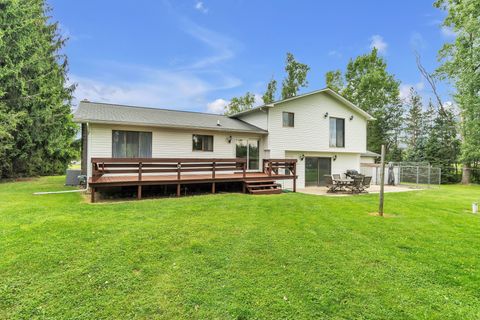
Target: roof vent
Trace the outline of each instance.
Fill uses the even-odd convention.
[[[220,120],[217,120],[217,126],[221,126]]]

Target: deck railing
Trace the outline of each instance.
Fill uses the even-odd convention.
[[[296,185],[297,171],[296,167],[297,161],[296,159],[263,159],[263,172],[269,176],[274,176],[278,175],[291,176],[293,177],[293,191],[296,192]],[[280,169],[283,169],[284,173],[280,173]]]
[[[143,184],[149,184],[153,181],[150,177],[144,181],[144,175],[148,175],[157,174],[170,176],[169,184],[173,183],[177,185],[177,196],[180,196],[180,185],[185,183],[192,175],[189,177],[184,176],[187,180],[181,178],[183,173],[200,174],[202,180],[212,184],[212,193],[215,193],[215,184],[217,180],[221,181],[229,174],[223,175],[219,172],[233,172],[239,176],[233,180],[240,181],[252,180],[252,177],[247,177],[247,160],[243,158],[91,158],[92,170],[91,186],[92,194],[92,203],[95,199],[95,188],[100,185],[110,184],[113,182],[105,182],[100,179],[103,175],[127,175],[136,177],[136,181],[131,181],[123,185],[136,185],[138,188],[137,195],[140,200]],[[281,179],[293,179],[293,190],[296,191],[296,160],[292,159],[265,159],[263,162],[263,173],[269,177]],[[285,169],[284,174],[279,171],[281,168]],[[212,178],[205,178],[205,173],[211,177]],[[245,182],[242,189],[245,191]],[[159,184],[163,180],[158,180]],[[116,185],[122,185],[120,182]],[[256,179],[262,179],[262,177]]]
[[[238,158],[229,159],[219,158],[207,158],[203,159],[199,158],[91,158],[92,168],[92,182],[95,182],[99,178],[105,174],[138,174],[138,181],[142,181],[142,174],[163,173],[171,173],[176,174],[177,180],[181,180],[181,174],[187,172],[210,172],[213,180],[217,172],[224,171],[236,171],[240,170],[244,179],[246,174],[246,159]]]

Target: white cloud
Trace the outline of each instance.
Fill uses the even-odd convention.
[[[179,17],[180,28],[213,51],[210,55],[197,57],[193,62],[186,62],[180,60],[173,66],[154,68],[147,66],[130,65],[117,62],[104,62],[95,64],[90,68],[103,76],[83,76],[76,74],[70,74],[71,82],[78,83],[74,94],[75,98],[74,104],[81,99],[104,102],[177,109],[183,109],[203,111],[210,96],[218,91],[234,88],[242,84],[241,80],[225,72],[218,64],[232,58],[234,54],[234,49],[237,45],[235,41],[223,35],[198,25],[183,17]]]
[[[415,84],[404,83],[400,84],[400,89],[399,87],[400,93],[400,98],[402,99],[406,99],[409,97],[410,93],[410,89],[413,87],[417,92],[421,93],[424,89],[424,85],[423,81],[421,81]]]
[[[186,67],[187,68],[195,68],[195,69],[208,67],[215,64],[231,59],[235,56],[235,52],[234,48],[238,45],[233,40],[225,36],[184,19],[183,22],[183,27],[184,31],[213,50],[213,54],[209,56],[201,58],[197,61]]]
[[[385,54],[387,50],[388,45],[384,40],[382,36],[378,35],[374,35],[369,39],[371,40],[370,47],[371,49],[376,48],[380,54]]]
[[[451,28],[444,26],[441,27],[441,32],[444,37],[449,38],[455,38],[456,36],[456,32],[451,29]]]
[[[208,7],[207,9],[202,1],[197,1],[195,5],[195,9],[205,14],[208,13]]]
[[[225,106],[229,105],[229,101],[219,98],[207,104],[207,112],[219,114],[221,114],[224,112]]]
[[[205,104],[207,95],[212,92],[236,87],[240,85],[241,81],[233,77],[226,76],[215,72],[210,80],[194,72],[173,70],[156,69],[139,66],[114,66],[106,65],[102,71],[110,74],[109,78],[99,79],[70,75],[71,81],[78,84],[74,94],[77,101],[85,98],[92,101],[115,103],[178,109],[198,110]],[[123,73],[129,74],[131,80],[116,80],[116,76]]]

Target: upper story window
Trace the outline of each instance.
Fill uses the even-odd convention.
[[[290,112],[284,112],[282,113],[283,121],[283,127],[294,127],[294,113]]]
[[[193,151],[213,151],[213,136],[209,135],[193,135],[192,138],[192,147]]]
[[[152,132],[125,131],[117,130],[112,130],[112,154],[113,158],[152,158]]]
[[[330,141],[329,143],[330,147],[345,147],[345,119],[330,117]]]

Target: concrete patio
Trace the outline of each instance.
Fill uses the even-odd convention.
[[[297,189],[297,192],[314,195],[331,196],[335,197],[340,196],[347,196],[358,195],[345,192],[331,193],[327,193],[327,187],[308,187],[301,189]],[[393,186],[389,185],[385,185],[385,193],[403,192],[423,190],[419,188],[414,188],[410,186],[401,185]],[[367,189],[368,193],[361,193],[361,195],[370,194],[378,194],[380,191],[380,185],[371,185],[371,187]]]

